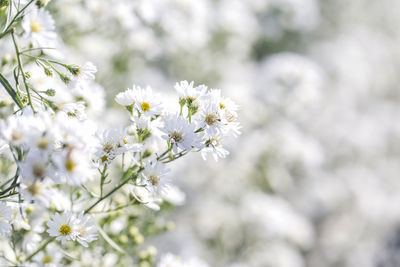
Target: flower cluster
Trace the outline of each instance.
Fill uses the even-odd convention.
[[[0,36],[15,59],[2,62],[0,68],[0,84],[7,100],[4,105],[8,110],[0,110],[0,236],[5,238],[6,242],[0,246],[1,254],[0,264],[27,265],[69,264],[73,257],[84,263],[84,251],[79,250],[79,245],[94,250],[98,247],[105,250],[112,248],[127,254],[137,252],[128,243],[130,235],[135,245],[140,244],[147,236],[174,228],[171,222],[159,223],[149,219],[146,214],[173,205],[182,205],[186,196],[171,180],[171,169],[166,165],[192,152],[200,152],[204,160],[209,154],[217,160],[230,154],[223,146],[226,138],[240,134],[240,125],[238,121],[238,107],[231,99],[222,97],[220,90],[183,81],[175,85],[177,94],[174,99],[156,94],[151,87],[143,88],[136,86],[116,95],[115,101],[126,109],[130,118],[130,123],[121,122],[111,125],[101,119],[108,114],[103,111],[105,101],[103,88],[95,82],[96,67],[91,61],[78,65],[64,62],[63,43],[56,33],[55,23],[46,7],[49,1],[33,0],[6,4],[8,14],[5,27]],[[130,226],[125,231],[120,227],[126,223]],[[68,251],[65,258],[59,247]],[[123,216],[114,216],[125,209]],[[119,231],[118,242],[113,241]],[[135,258],[135,253],[132,261],[144,261]]]

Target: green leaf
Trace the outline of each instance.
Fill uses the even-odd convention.
[[[0,82],[4,87],[8,93],[12,98],[16,104],[17,104],[20,109],[24,108],[24,106],[16,93],[13,89],[10,84],[4,76],[0,73]]]

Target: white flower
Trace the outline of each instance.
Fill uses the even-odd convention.
[[[71,148],[61,153],[54,154],[54,160],[57,170],[55,174],[50,177],[57,183],[62,184],[67,184],[75,186],[79,185],[93,178],[93,168],[91,165],[90,160],[88,156],[86,151],[82,151],[74,148]]]
[[[84,102],[80,101],[79,102],[73,103],[69,103],[62,105],[60,109],[64,112],[69,116],[71,117],[75,117],[79,120],[84,120],[88,117],[87,116],[85,112],[85,107],[86,109]]]
[[[125,134],[119,129],[114,129],[110,130],[106,130],[101,133],[99,131],[96,135],[99,142],[97,146],[97,150],[95,154],[96,156],[96,160],[102,164],[110,164],[113,159],[117,156],[127,151],[132,151],[136,152],[141,150],[141,145],[134,142],[133,137]]]
[[[82,213],[81,212],[77,217],[77,234],[76,239],[82,246],[87,247],[88,247],[88,243],[98,239],[97,231],[97,227],[91,215]]]
[[[197,118],[197,121],[199,128],[203,128],[208,135],[214,135],[220,133],[224,133],[226,130],[225,124],[223,122],[222,116],[219,105],[211,101],[206,103],[201,107],[199,114]]]
[[[170,184],[164,190],[160,192],[160,195],[163,200],[175,205],[179,206],[184,204],[186,199],[186,196],[184,192],[182,192],[180,188],[172,184]]]
[[[152,90],[149,86],[144,89],[143,89],[138,86],[134,87],[134,104],[136,109],[142,114],[147,117],[156,118],[156,115],[160,115],[162,111],[162,109],[158,96],[152,92]]]
[[[97,72],[97,68],[94,64],[90,62],[86,62],[84,65],[80,66],[69,66],[69,68],[68,68],[72,74],[72,78],[70,82],[68,84],[71,88],[75,88],[80,86],[82,82],[94,80],[96,76],[93,74]]]
[[[55,244],[50,243],[45,249],[44,251],[40,251],[34,258],[33,256],[33,261],[34,267],[56,267],[60,266],[60,263],[64,256]]]
[[[6,236],[10,234],[12,229],[11,225],[12,217],[13,212],[11,208],[6,205],[5,203],[1,202],[0,203],[0,236]]]
[[[123,106],[129,106],[134,104],[135,102],[135,86],[133,89],[129,89],[129,88],[125,91],[117,94],[115,98],[115,101],[119,104]]]
[[[195,146],[198,144],[197,139],[197,135],[194,133],[195,129],[195,125],[191,123],[187,120],[182,117],[178,115],[173,115],[171,114],[164,117],[164,127],[159,129],[165,134],[161,136],[163,138],[171,143],[174,153],[178,153],[178,149],[183,151],[187,150],[191,150],[193,146]]]
[[[206,85],[202,85],[195,87],[194,86],[194,82],[189,83],[186,81],[182,81],[178,83],[176,83],[175,88],[178,93],[180,98],[192,101],[192,102],[198,98],[206,93],[207,89]]]
[[[50,179],[48,178],[47,178],[42,181],[41,180],[37,180],[25,185],[21,185],[21,192],[25,202],[29,203],[33,201],[37,204],[45,207],[49,207],[51,202],[55,197],[56,196],[54,191],[57,190],[50,187],[52,183]]]
[[[155,193],[161,192],[166,189],[167,186],[168,188],[168,180],[165,179],[165,177],[170,171],[164,164],[158,161],[155,160],[145,165],[145,167],[142,173],[141,172],[142,183],[146,185],[149,189],[151,191]]]
[[[77,221],[73,214],[70,212],[65,211],[61,214],[57,213],[53,215],[51,219],[47,222],[47,226],[50,228],[46,231],[48,232],[50,236],[55,237],[57,241],[58,239],[63,244],[64,244],[68,241],[72,240],[76,240],[76,238],[78,234]]]
[[[162,199],[154,195],[155,194],[148,189],[148,188],[141,186],[133,186],[132,184],[132,192],[134,196],[138,201],[142,203],[147,207],[154,210],[159,210],[160,208],[159,204],[162,202]]]
[[[31,124],[28,118],[31,118],[31,116],[11,116],[5,121],[0,121],[0,135],[6,142],[11,144],[15,146],[18,146],[26,144],[32,133]]]
[[[26,13],[22,21],[21,25],[25,32],[24,37],[30,39],[34,47],[54,47],[56,38],[55,27],[54,21],[49,13],[44,9],[33,8],[28,12]]]
[[[29,152],[25,158],[23,162],[20,163],[20,167],[22,179],[22,184],[29,184],[39,180],[42,180],[50,174],[49,168],[49,164],[47,155],[38,151],[33,152]]]
[[[212,136],[208,136],[206,139],[205,146],[206,147],[201,150],[201,154],[203,159],[206,160],[207,156],[207,154],[212,154],[212,155],[216,162],[220,158],[225,158],[229,153],[230,152],[225,149],[224,149],[221,143],[222,139],[220,135],[214,135]]]

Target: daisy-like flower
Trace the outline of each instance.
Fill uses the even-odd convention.
[[[194,82],[180,81],[182,82],[176,83],[175,88],[179,95],[180,99],[185,99],[191,102],[195,101],[198,98],[205,94],[207,90],[207,86],[203,85],[198,86],[194,88]]]
[[[80,101],[79,102],[73,103],[69,103],[65,104],[60,107],[60,110],[64,112],[70,117],[75,117],[79,120],[84,120],[88,117],[87,116],[85,112],[85,107],[86,109],[84,102]]]
[[[93,242],[91,241],[97,240],[98,237],[97,232],[97,227],[91,215],[82,213],[81,212],[77,217],[77,232],[76,241],[78,241],[82,246],[87,247],[88,247],[88,243]]]
[[[9,235],[12,229],[11,225],[12,217],[13,212],[11,208],[4,203],[2,202],[0,202],[0,236],[5,236]]]
[[[78,228],[78,222],[73,213],[65,211],[61,214],[57,213],[53,215],[51,219],[47,223],[48,228],[47,232],[50,236],[54,237],[64,245],[67,241],[76,240],[78,233],[79,235]]]
[[[145,168],[141,174],[142,182],[144,184],[154,193],[158,193],[162,191],[167,187],[168,187],[168,180],[164,178],[170,171],[164,164],[158,161],[154,160],[146,164]]]
[[[164,133],[161,137],[167,141],[171,142],[172,146],[173,152],[176,153],[180,150],[191,150],[193,146],[197,146],[197,135],[194,133],[195,129],[195,125],[189,122],[184,118],[178,115],[173,115],[171,114],[164,117],[164,127],[159,129]]]
[[[27,156],[25,157],[24,161],[20,163],[20,167],[22,179],[22,184],[30,184],[36,181],[42,180],[49,175],[49,166],[48,159],[45,154],[38,151],[33,152],[29,152]]]
[[[11,144],[15,146],[20,146],[26,144],[30,138],[32,134],[32,132],[30,120],[31,116],[11,116],[5,121],[0,121],[0,135],[6,142]]]
[[[149,117],[154,118],[162,112],[162,108],[159,99],[157,95],[153,93],[152,89],[148,86],[144,89],[143,89],[138,86],[136,86],[134,98],[135,102],[135,107],[139,112],[145,116]]]
[[[112,130],[104,131],[101,133],[98,132],[96,135],[99,141],[95,155],[96,155],[97,161],[101,164],[110,164],[115,157],[127,151],[136,151],[134,152],[140,151],[142,146],[139,144],[133,143],[133,137],[125,134],[119,129],[114,129]]]
[[[50,176],[56,183],[63,184],[65,183],[73,186],[77,186],[82,184],[88,180],[93,179],[93,169],[90,163],[90,159],[88,158],[87,151],[82,151],[74,148],[70,148],[66,151],[61,152],[63,153],[54,154],[53,159],[56,165],[56,171],[55,175]]]
[[[133,89],[129,89],[129,87],[126,91],[118,93],[115,98],[115,101],[119,104],[123,106],[130,106],[134,104],[135,102],[135,86]]]
[[[147,188],[142,186],[135,186],[131,185],[132,187],[132,191],[133,195],[136,199],[147,207],[154,210],[160,210],[160,206],[158,205],[162,202],[161,198],[157,196]]]
[[[25,202],[29,203],[33,200],[37,204],[41,206],[48,207],[50,206],[51,201],[55,196],[54,192],[56,189],[51,188],[52,181],[51,183],[51,179],[47,178],[42,181],[37,180],[26,185],[22,185],[21,188],[21,192]]]
[[[55,244],[51,243],[44,249],[46,250],[41,251],[36,255],[33,258],[33,267],[55,267],[60,266],[60,263],[63,258],[63,255]]]
[[[28,12],[26,13],[22,21],[21,25],[24,30],[25,34],[24,36],[28,39],[30,39],[34,47],[55,47],[56,36],[55,29],[55,25],[54,21],[49,13],[44,9],[33,8]]]
[[[201,151],[202,158],[205,160],[207,159],[207,155],[210,153],[217,162],[219,158],[225,158],[229,153],[230,152],[225,149],[224,149],[221,143],[222,139],[220,135],[211,135],[213,136],[209,136],[206,138],[205,147]]]
[[[222,114],[218,105],[212,101],[206,103],[201,107],[197,121],[199,128],[203,128],[207,134],[212,135],[218,134],[219,133],[223,133],[225,130],[225,125],[223,122]]]
[[[84,65],[80,66],[72,65],[67,67],[70,72],[72,73],[72,78],[70,82],[68,84],[71,88],[75,88],[79,86],[82,82],[86,81],[95,80],[95,75],[93,74],[97,72],[97,68],[94,64],[90,62],[86,62]]]

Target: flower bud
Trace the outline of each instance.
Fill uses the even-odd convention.
[[[10,62],[12,59],[11,55],[7,53],[8,54],[5,54],[2,58],[1,62],[1,66],[3,66]]]
[[[55,96],[56,92],[55,89],[51,89],[51,88],[47,90],[44,92],[44,93],[49,96]]]
[[[3,8],[8,6],[9,4],[9,0],[0,0],[0,8]]]
[[[81,72],[81,68],[79,66],[75,65],[67,65],[66,67],[71,74],[75,76],[76,76]]]
[[[71,77],[65,74],[61,73],[59,73],[59,76],[63,83],[65,83],[67,86],[71,81]]]
[[[47,66],[44,66],[43,68],[44,72],[46,75],[47,76],[51,77],[53,76],[53,72],[51,68]]]
[[[42,8],[46,6],[47,6],[47,4],[52,0],[38,0],[36,1],[36,5],[38,8]]]

